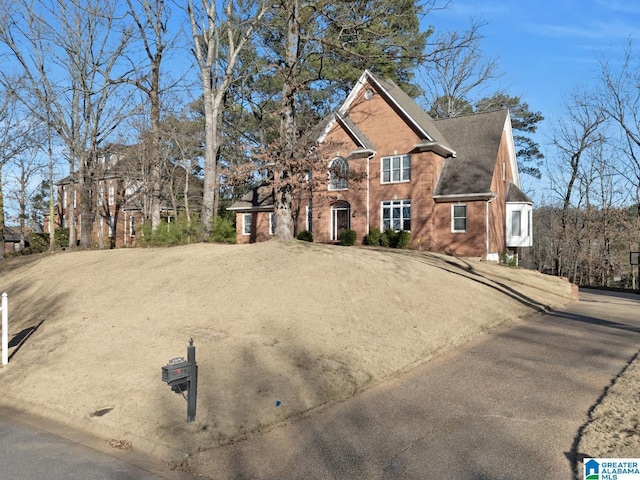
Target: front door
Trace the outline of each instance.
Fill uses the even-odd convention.
[[[338,241],[342,231],[350,228],[350,205],[346,202],[342,202],[332,206],[331,211],[331,241]]]

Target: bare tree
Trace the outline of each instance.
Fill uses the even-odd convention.
[[[439,118],[450,117],[473,112],[471,95],[482,90],[490,82],[502,76],[499,70],[497,59],[488,57],[483,54],[480,47],[481,36],[479,31],[486,23],[474,21],[467,32],[447,32],[438,35],[435,40],[428,48],[427,57],[421,71],[426,94],[425,103],[429,105],[432,116]]]
[[[211,234],[213,217],[217,214],[219,198],[219,157],[222,140],[221,129],[225,98],[236,75],[236,67],[240,54],[250,41],[259,23],[272,2],[261,0],[251,0],[239,2],[232,0],[225,0],[223,3],[215,0],[188,0],[188,12],[194,45],[193,51],[199,68],[202,83],[205,121],[204,189],[201,222],[200,240],[204,240]]]
[[[638,86],[640,82],[640,64],[633,52],[633,45],[631,41],[625,47],[621,63],[617,65],[604,58],[600,61],[600,77],[601,89],[597,94],[600,108],[620,129],[622,133],[620,148],[622,163],[618,165],[618,171],[627,178],[633,187],[635,194],[635,202],[640,204],[640,90]]]
[[[171,37],[168,32],[168,24],[171,14],[165,0],[126,0],[137,32],[137,40],[141,43],[146,65],[142,68],[135,64],[132,69],[136,73],[125,80],[136,86],[148,99],[149,111],[150,131],[146,137],[149,143],[146,149],[148,163],[149,179],[150,218],[152,231],[155,231],[160,222],[161,198],[161,176],[163,155],[161,151],[162,137],[161,139],[162,94],[172,85],[163,85],[163,62],[168,52],[175,44],[175,36]],[[133,61],[138,60],[135,56]],[[143,69],[147,70],[146,74]]]
[[[562,205],[558,243],[556,248],[554,272],[560,276],[565,268],[563,264],[565,257],[570,258],[565,251],[568,247],[569,229],[569,223],[575,183],[579,178],[581,162],[586,153],[604,141],[599,129],[605,120],[604,115],[593,104],[584,93],[576,92],[571,96],[566,109],[567,115],[558,125],[554,134],[553,143],[558,152],[557,162],[558,170],[566,175],[555,181],[555,187],[562,200]]]
[[[5,212],[3,188],[3,168],[28,148],[32,126],[21,113],[25,113],[18,108],[18,99],[10,92],[5,89],[0,97],[0,244],[4,246],[5,224]],[[2,260],[2,256],[0,251],[0,261]]]
[[[5,74],[1,77],[3,84],[14,91],[33,116],[49,124],[66,146],[70,169],[71,178],[77,179],[80,195],[79,204],[81,227],[80,246],[91,247],[91,234],[95,211],[95,200],[92,196],[94,168],[99,147],[119,125],[128,112],[129,97],[118,97],[120,82],[114,81],[123,71],[120,62],[131,37],[131,30],[118,28],[118,3],[89,0],[80,5],[72,0],[37,1],[18,0],[4,3],[0,15],[0,40],[7,48],[12,65],[20,70],[22,82],[17,86]],[[75,214],[70,214],[69,221],[71,247],[76,245]]]
[[[29,207],[31,199],[36,192],[40,187],[40,182],[35,181],[41,176],[45,169],[45,159],[42,155],[41,146],[43,142],[37,140],[34,136],[30,147],[17,156],[12,159],[9,171],[8,176],[12,181],[13,188],[9,191],[9,198],[14,201],[18,208],[17,214],[20,236],[20,245],[21,249],[25,247],[25,239],[27,223],[29,219]],[[35,229],[37,225],[30,225],[28,226]]]

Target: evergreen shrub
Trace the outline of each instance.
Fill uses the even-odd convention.
[[[367,236],[366,237],[366,244],[368,245],[375,246],[379,246],[380,244],[380,240],[381,234],[380,230],[376,227],[372,227],[374,228],[371,228]]]
[[[339,239],[339,241],[340,245],[347,246],[352,246],[355,244],[356,240],[356,232],[353,230],[349,229],[345,229],[340,232]]]
[[[297,239],[303,241],[309,242],[313,242],[313,233],[307,230],[302,230],[304,231],[299,232],[297,236]]]

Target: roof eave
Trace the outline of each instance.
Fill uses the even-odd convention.
[[[425,141],[417,143],[414,147],[417,151],[421,152],[430,151],[434,152],[446,158],[451,157],[456,157],[456,151],[440,143],[431,141]]]
[[[350,152],[350,153],[349,157],[354,159],[358,158],[362,158],[371,157],[375,155],[376,151],[372,149],[362,148],[360,149],[356,149]]]
[[[434,195],[433,197],[436,202],[466,201],[470,201],[489,200],[497,197],[497,194],[493,192],[483,192],[481,193],[468,193],[460,194],[438,195]]]

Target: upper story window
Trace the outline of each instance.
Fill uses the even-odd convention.
[[[409,182],[411,179],[410,155],[396,155],[381,158],[382,183]]]
[[[331,161],[329,168],[329,190],[343,190],[348,188],[348,163],[343,157],[337,157]]]

